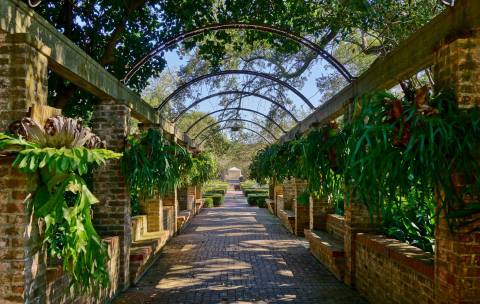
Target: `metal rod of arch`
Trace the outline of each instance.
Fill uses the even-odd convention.
[[[241,129],[247,130],[258,135],[260,137],[266,142],[269,144],[272,144],[272,142],[268,140],[268,139],[258,132],[252,129],[242,126]],[[215,133],[211,133],[204,137],[200,143],[197,145],[200,146],[208,139],[212,137]],[[217,132],[219,132],[226,129],[230,129],[233,127],[223,127],[217,130]]]
[[[181,85],[173,92],[163,100],[157,108],[157,110],[161,110],[166,104],[182,91],[188,87],[202,80],[219,76],[228,75],[251,75],[263,78],[268,79],[281,85],[289,89],[299,97],[313,110],[315,108],[311,102],[299,91],[291,85],[284,81],[276,77],[269,74],[254,71],[244,70],[225,70],[223,71],[219,71],[199,76]]]
[[[186,32],[181,33],[169,38],[158,44],[143,57],[136,62],[122,80],[126,84],[136,72],[143,67],[144,64],[153,57],[186,39],[200,35],[212,31],[231,30],[254,30],[264,32],[272,33],[289,39],[305,46],[323,58],[329,63],[350,83],[355,78],[337,59],[327,52],[320,46],[307,38],[301,36],[290,31],[283,29],[263,24],[231,23],[227,23],[225,24],[215,24],[209,25]]]
[[[298,118],[293,115],[287,108],[280,103],[274,100],[267,96],[262,95],[258,93],[252,92],[246,92],[238,90],[228,90],[226,91],[218,92],[199,99],[194,102],[190,105],[181,111],[173,120],[174,123],[178,121],[186,112],[195,106],[209,99],[223,95],[238,94],[243,94],[246,96],[253,96],[270,102],[276,105],[287,113],[297,123],[299,122]]]
[[[214,114],[224,111],[237,110],[242,111],[246,111],[254,113],[262,116],[274,124],[284,133],[286,133],[286,131],[274,120],[270,117],[262,113],[255,110],[239,107],[235,107],[233,108],[226,108],[213,111],[207,114],[206,114],[198,119],[193,123],[189,127],[184,133],[188,133],[191,129],[201,121],[207,117]]]
[[[259,127],[268,133],[273,139],[278,140],[278,138],[269,130],[264,126],[256,122],[250,120],[239,118],[230,118],[218,121],[217,121],[209,125],[208,125],[204,128],[198,133],[197,133],[193,139],[195,140],[202,134],[207,130],[219,124],[224,122],[237,121],[246,122],[251,123]]]

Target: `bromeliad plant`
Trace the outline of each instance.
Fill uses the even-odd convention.
[[[103,165],[107,159],[118,158],[122,155],[105,149],[102,141],[87,128],[83,127],[80,122],[74,119],[57,116],[47,120],[44,128],[30,118],[25,118],[13,124],[10,129],[10,134],[0,133],[0,150],[17,154],[13,166],[23,172],[29,174],[39,173],[40,181],[37,189],[33,197],[33,212],[35,216],[44,220],[46,226],[43,239],[46,244],[49,256],[59,259],[63,264],[63,269],[71,275],[71,285],[81,292],[89,292],[108,285],[108,275],[106,267],[108,256],[106,248],[93,226],[91,220],[91,205],[99,202],[97,198],[91,193],[83,177],[95,167]]]
[[[131,136],[128,141],[128,147],[125,151],[122,161],[122,170],[124,175],[130,192],[132,196],[141,199],[153,196],[156,191],[162,196],[166,195],[171,192],[182,182],[182,178],[189,173],[193,165],[193,161],[191,155],[182,147],[178,145],[170,145],[167,140],[163,137],[159,131],[153,129],[149,129],[139,136]]]
[[[430,251],[433,239],[435,202],[434,195],[441,201],[441,209],[446,211],[453,228],[469,223],[459,219],[480,212],[480,203],[464,204],[465,197],[480,190],[480,182],[475,175],[479,168],[478,155],[478,148],[480,137],[480,112],[476,109],[464,110],[457,108],[454,95],[444,92],[433,98],[427,98],[424,90],[418,92],[415,100],[400,100],[388,93],[375,93],[358,100],[356,106],[357,110],[351,125],[351,135],[348,140],[348,153],[345,179],[352,185],[358,196],[367,206],[371,213],[381,216],[384,226],[390,234],[402,233],[405,239]],[[469,187],[458,188],[456,182],[457,177],[461,177]]]

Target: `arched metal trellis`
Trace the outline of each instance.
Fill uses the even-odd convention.
[[[252,129],[243,126],[239,127],[242,129],[247,130],[258,135],[260,137],[266,142],[269,144],[272,144],[272,142],[270,141],[264,136],[258,132]],[[200,146],[208,139],[212,137],[215,133],[210,133],[212,134],[209,134],[202,139],[198,145],[199,146]],[[229,126],[227,127],[223,127],[215,131],[219,132],[226,129],[231,129],[233,128]]]
[[[286,133],[286,131],[274,120],[270,117],[258,111],[250,109],[239,107],[234,107],[230,108],[225,108],[210,112],[201,117],[191,124],[185,132],[186,133],[187,133],[196,125],[201,121],[207,117],[209,116],[223,111],[224,112],[234,110],[251,112],[256,114],[262,116],[271,122],[276,126],[284,133]]]
[[[284,111],[297,123],[299,122],[298,118],[293,115],[287,108],[280,103],[267,96],[262,95],[258,93],[252,92],[246,92],[238,90],[227,90],[229,91],[224,91],[212,94],[197,100],[187,107],[180,112],[173,120],[174,123],[178,121],[187,111],[199,104],[209,99],[220,96],[224,95],[237,94],[244,94],[245,97],[252,96],[268,101],[271,103],[276,105]]]
[[[269,130],[264,126],[256,122],[250,120],[239,118],[230,118],[218,121],[217,121],[209,125],[204,128],[198,133],[197,133],[193,139],[195,140],[202,134],[207,130],[221,123],[225,122],[238,121],[251,123],[259,127],[268,133],[269,133],[270,136],[276,140],[278,140],[278,138]]]
[[[160,104],[157,109],[160,110],[171,100],[182,91],[192,85],[205,79],[226,75],[251,75],[267,79],[277,83],[289,89],[304,101],[311,109],[315,108],[311,102],[299,91],[291,85],[284,81],[276,77],[269,74],[259,72],[244,70],[225,70],[223,71],[219,71],[199,76],[181,85],[172,93],[163,100]]]
[[[207,32],[225,30],[254,30],[276,34],[289,39],[305,46],[323,58],[329,63],[350,83],[354,78],[345,67],[337,59],[327,52],[320,46],[307,38],[301,36],[287,30],[267,25],[239,23],[228,23],[226,24],[216,24],[210,25],[186,32],[180,33],[158,44],[142,58],[136,62],[130,70],[126,74],[122,81],[126,84],[136,72],[143,67],[146,62],[158,54],[166,50],[180,42],[186,39],[207,33]]]

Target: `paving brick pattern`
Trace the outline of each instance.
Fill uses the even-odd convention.
[[[172,239],[162,252],[160,257],[137,285],[129,289],[115,300],[113,304],[148,303],[366,303],[359,295],[339,281],[324,267],[315,260],[308,250],[308,244],[304,239],[295,237],[286,231],[277,219],[266,210],[248,206],[243,196],[238,193],[228,193],[224,207],[204,210],[192,220],[182,234]]]

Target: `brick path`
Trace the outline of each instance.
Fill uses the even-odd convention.
[[[310,254],[305,241],[288,233],[274,216],[266,210],[248,206],[240,194],[229,193],[224,207],[204,210],[192,220],[182,234],[172,239],[162,252],[160,257],[136,286],[129,289],[115,300],[113,304],[150,303],[365,303],[356,293],[338,281],[320,264]]]

